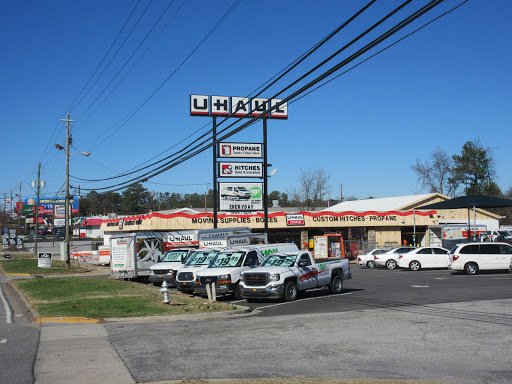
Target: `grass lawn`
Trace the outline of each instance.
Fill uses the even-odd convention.
[[[52,266],[49,268],[38,268],[38,260],[32,254],[31,257],[16,256],[12,255],[12,258],[8,260],[1,260],[0,263],[5,273],[20,274],[29,274],[33,275],[42,274],[57,274],[74,273],[87,270],[86,268],[82,268],[72,263],[69,269],[66,263],[60,260],[52,260]]]
[[[60,277],[58,278],[41,278],[11,281],[12,284],[16,284],[39,313],[41,317],[83,317],[90,318],[129,317],[190,314],[224,311],[232,311],[234,307],[225,303],[207,303],[207,300],[196,296],[187,295],[181,292],[169,290],[171,304],[163,304],[161,295],[158,287],[128,281],[111,279],[103,277]]]

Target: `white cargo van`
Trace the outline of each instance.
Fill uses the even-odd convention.
[[[207,295],[206,286],[215,284],[215,291],[217,295],[234,294],[235,298],[239,298],[238,285],[242,272],[255,268],[269,256],[278,252],[298,252],[298,247],[293,243],[283,243],[281,244],[269,244],[253,245],[245,247],[231,248],[221,250],[210,263],[208,267],[197,272],[194,291],[203,296]]]

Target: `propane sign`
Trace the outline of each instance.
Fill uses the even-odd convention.
[[[225,158],[262,158],[263,154],[262,149],[262,143],[232,143],[224,142],[219,144],[218,157]]]
[[[235,162],[219,162],[219,177],[250,177],[261,178],[263,174],[263,163]]]

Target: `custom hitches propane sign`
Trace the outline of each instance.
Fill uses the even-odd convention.
[[[250,177],[259,178],[263,177],[263,163],[239,162],[218,162],[219,166],[219,177]]]
[[[219,144],[218,157],[225,158],[263,158],[262,143],[235,143],[223,142]]]
[[[251,118],[259,115],[268,109],[275,106],[277,107],[265,115],[267,118],[276,119],[287,119],[288,115],[287,102],[277,106],[283,99],[250,98],[244,97],[210,96],[206,95],[190,95],[190,112],[191,116],[223,116],[244,117]]]
[[[263,183],[219,183],[219,206],[221,211],[252,211],[263,210]]]

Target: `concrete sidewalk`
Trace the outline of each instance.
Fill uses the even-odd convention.
[[[105,329],[102,324],[59,324],[50,323],[42,325],[39,345],[34,370],[35,384],[54,384],[63,383],[88,384],[101,382],[115,384],[127,384],[135,382],[124,363],[110,343]]]

